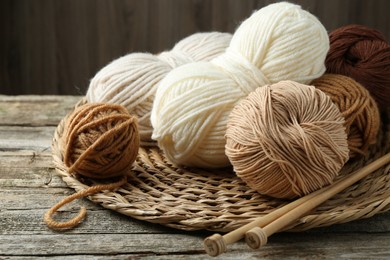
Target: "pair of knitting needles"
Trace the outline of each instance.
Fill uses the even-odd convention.
[[[232,244],[245,237],[245,242],[252,248],[256,250],[267,243],[267,238],[293,222],[338,193],[390,162],[390,153],[386,154],[373,162],[337,181],[331,185],[323,188],[290,203],[266,215],[257,218],[253,221],[233,231],[222,236],[219,234],[215,234],[209,237],[204,240],[204,247],[209,256],[217,256],[227,251],[227,245]]]

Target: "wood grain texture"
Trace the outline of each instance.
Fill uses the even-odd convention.
[[[85,206],[88,211],[87,219],[74,229],[63,232],[53,231],[47,228],[42,219],[44,213],[55,203],[74,192],[56,175],[51,159],[51,151],[47,146],[50,142],[52,132],[61,119],[81,97],[68,96],[0,96],[0,235],[0,259],[30,259],[34,258],[71,259],[210,259],[203,250],[202,240],[212,234],[205,231],[185,232],[133,219],[95,204],[86,199],[80,199],[60,209],[55,219],[67,220],[76,214],[80,206]],[[215,259],[295,259],[299,258],[310,259],[387,259],[390,254],[390,211],[370,218],[299,233],[282,233],[272,236],[267,246],[257,251],[249,249],[242,241],[229,247],[229,251]]]
[[[246,18],[255,10],[275,1],[265,0],[247,0],[243,1],[229,0],[118,0],[114,1],[96,0],[54,0],[2,0],[0,4],[0,30],[1,34],[0,49],[0,94],[85,94],[89,81],[98,70],[113,60],[129,52],[148,52],[155,53],[172,48],[174,43],[186,36],[199,31],[212,31],[233,32],[242,20]],[[390,36],[390,18],[387,13],[390,8],[390,0],[295,0],[294,2],[316,15],[329,31],[346,24],[355,23],[363,24],[382,31],[389,40]]]
[[[67,234],[64,242],[64,235],[58,234],[51,235],[30,235],[0,236],[0,252],[5,252],[2,256],[73,256],[77,255],[92,256],[96,255],[105,256],[114,256],[120,254],[126,254],[133,257],[158,256],[162,259],[181,259],[185,258],[208,259],[204,255],[203,249],[199,246],[202,242],[202,237],[198,235],[176,234],[95,234],[87,236],[71,234]],[[327,235],[305,235],[298,237],[291,234],[278,235],[271,240],[272,245],[267,245],[259,251],[250,250],[241,242],[235,244],[230,247],[230,251],[215,259],[242,259],[271,257],[275,259],[296,259],[300,258],[311,259],[326,259],[339,258],[350,259],[354,258],[385,259],[390,255],[389,241],[384,234],[368,234],[363,237],[356,233],[357,239],[350,239],[351,235],[334,233],[331,237]],[[299,251],[295,245],[299,242]],[[371,243],[366,243],[368,239]]]
[[[0,95],[0,125],[15,126],[57,126],[59,122],[82,97],[80,96],[8,96]]]

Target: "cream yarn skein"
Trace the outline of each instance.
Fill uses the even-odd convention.
[[[222,54],[228,46],[232,36],[228,33],[212,32],[206,33],[198,33],[188,36],[177,43],[171,51],[167,51],[157,55],[146,53],[132,53],[124,56],[113,61],[98,72],[91,81],[86,96],[88,102],[99,102],[119,104],[127,108],[128,111],[139,118],[139,127],[141,142],[142,145],[151,145],[156,143],[151,141],[152,127],[150,121],[150,115],[155,94],[158,84],[172,69],[187,63],[210,60]]]
[[[323,74],[325,70],[324,62],[329,46],[329,40],[326,30],[317,18],[297,5],[282,2],[269,5],[259,10],[241,24],[234,34],[229,47],[224,54],[214,59],[210,62],[201,62],[185,65],[175,69],[168,74],[160,84],[154,101],[151,119],[154,130],[152,138],[156,139],[168,158],[178,164],[200,167],[215,168],[229,165],[229,161],[225,153],[225,135],[228,116],[236,103],[258,87],[284,80],[290,80],[302,83],[307,83]]]

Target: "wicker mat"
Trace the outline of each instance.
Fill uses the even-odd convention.
[[[276,199],[261,195],[247,187],[244,182],[235,176],[231,168],[210,171],[186,168],[179,168],[168,161],[157,147],[141,147],[137,160],[132,170],[128,175],[128,183],[114,192],[104,191],[87,198],[107,208],[137,219],[160,224],[182,230],[198,230],[203,229],[222,232],[231,231],[288,203],[287,200]],[[308,214],[283,230],[299,231],[370,217],[376,214],[390,210],[390,163],[332,198]],[[67,172],[67,168],[64,164],[59,140],[64,130],[65,117],[58,126],[55,132],[52,145],[53,158],[56,169],[68,186],[78,191],[93,185],[97,182],[87,178],[75,177]],[[339,177],[344,176],[360,168],[390,151],[390,123],[380,133],[378,144],[371,149],[368,157],[348,162],[341,171]],[[82,100],[76,107],[84,102]]]

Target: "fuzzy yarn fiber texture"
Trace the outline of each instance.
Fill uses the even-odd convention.
[[[157,87],[160,82],[172,69],[191,62],[200,61],[208,61],[218,56],[225,51],[231,40],[232,34],[216,32],[210,32],[206,33],[198,33],[188,36],[177,43],[172,50],[163,52],[158,55],[154,55],[149,53],[131,53],[113,61],[99,71],[91,81],[88,89],[86,95],[88,102],[98,102],[118,104],[127,108],[129,112],[137,117],[139,121],[139,130],[142,145],[155,145],[156,143],[151,141],[152,127],[150,121],[150,115],[155,94]]]
[[[66,122],[64,133],[62,140],[62,145],[65,165],[69,167],[68,172],[98,179],[104,179],[123,175],[130,169],[137,156],[140,142],[137,121],[135,117],[129,114],[125,108],[119,105],[109,104],[92,103],[83,105],[76,109],[69,117]]]
[[[226,136],[226,152],[232,164],[237,175],[241,178],[253,189],[260,193],[279,198],[286,198],[290,199],[308,194],[322,187],[331,183],[347,160],[349,151],[343,117],[338,108],[326,94],[315,87],[301,84],[291,81],[282,81],[275,84],[258,88],[235,106],[229,117]]]
[[[348,145],[350,152],[350,159],[359,155],[366,155],[370,146],[371,145],[376,143],[381,120],[378,105],[367,90],[360,84],[351,78],[346,76],[335,74],[324,74],[323,76],[313,81],[311,84],[329,96],[339,109],[345,120],[345,125],[348,136]]]
[[[197,167],[212,168],[224,167],[231,164],[225,153],[225,135],[228,116],[236,103],[258,87],[284,80],[291,80],[302,83],[308,83],[314,79],[320,77],[325,71],[324,61],[329,48],[329,39],[325,28],[317,18],[297,5],[282,2],[269,5],[255,12],[238,27],[225,53],[209,62],[200,62],[184,65],[171,71],[161,82],[158,88],[154,102],[151,119],[154,130],[152,138],[157,140],[159,146],[170,160],[177,164]]]
[[[390,104],[390,45],[386,40],[382,33],[378,31],[362,25],[349,25],[336,29],[330,33],[330,49],[326,59],[327,72],[349,76],[367,88],[378,104],[381,110],[385,111]]]

